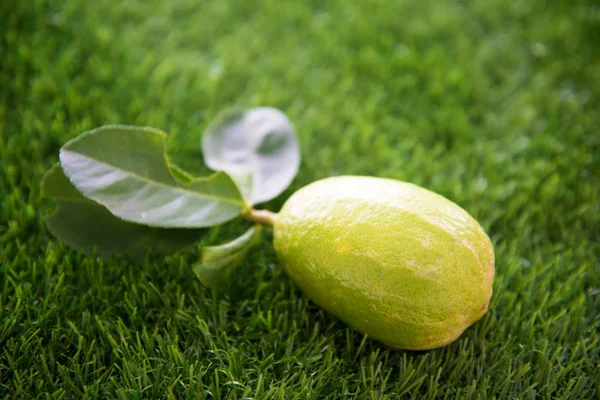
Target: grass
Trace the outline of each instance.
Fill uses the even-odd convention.
[[[368,1],[149,1],[2,0],[0,10],[0,398],[381,399],[588,399],[600,396],[600,9],[594,0]],[[423,352],[392,351],[368,339],[311,304],[280,269],[270,244],[266,242],[242,265],[228,295],[218,296],[201,286],[189,267],[199,256],[198,248],[162,259],[150,256],[142,263],[86,257],[65,247],[48,233],[42,219],[54,206],[40,197],[40,177],[56,161],[59,145],[89,128],[112,123],[154,126],[170,133],[169,147],[176,163],[202,174],[200,139],[203,128],[220,111],[228,107],[273,105],[285,111],[296,124],[304,156],[300,172],[289,191],[265,207],[276,211],[293,191],[321,177],[344,174],[374,175],[411,181],[440,193],[461,205],[483,224],[495,244],[497,272],[490,311],[457,341],[441,349]],[[216,243],[237,227],[231,227],[205,240]]]

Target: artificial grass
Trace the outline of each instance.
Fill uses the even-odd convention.
[[[0,3],[0,397],[38,398],[375,399],[459,398],[464,399],[581,399],[598,397],[600,377],[600,63],[600,10],[594,1],[432,1],[206,1],[77,1],[5,0]],[[496,248],[496,278],[490,311],[457,341],[441,349],[423,352],[393,351],[369,340],[311,304],[283,273],[268,241],[254,251],[235,276],[230,293],[219,296],[202,287],[189,267],[200,256],[197,248],[162,259],[149,255],[143,263],[85,257],[56,241],[42,224],[53,205],[40,197],[40,177],[56,161],[60,144],[89,128],[112,123],[154,126],[171,133],[169,148],[176,163],[202,174],[200,139],[203,128],[220,111],[228,107],[269,105],[282,109],[296,124],[303,155],[301,170],[291,189],[265,207],[276,211],[294,190],[321,177],[345,174],[373,175],[411,181],[449,197],[479,220],[490,235]],[[244,228],[234,224],[205,238],[204,243],[215,243]]]

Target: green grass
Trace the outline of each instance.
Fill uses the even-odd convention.
[[[0,6],[0,397],[8,398],[371,399],[588,399],[599,397],[600,356],[600,8],[594,0],[463,0],[275,1],[149,1],[3,0]],[[267,241],[241,266],[228,296],[217,296],[201,286],[189,267],[199,256],[198,248],[163,259],[150,256],[145,262],[105,261],[73,252],[50,236],[42,221],[54,205],[40,197],[40,177],[56,161],[59,145],[87,129],[110,123],[149,125],[170,132],[169,148],[176,163],[202,174],[200,139],[203,128],[220,111],[228,107],[270,105],[284,110],[296,125],[304,155],[301,170],[291,189],[265,207],[276,211],[293,191],[321,177],[344,174],[374,175],[410,181],[440,193],[461,205],[483,224],[496,246],[496,278],[490,311],[457,341],[442,349],[423,352],[392,351],[364,337],[310,303],[282,271]],[[231,227],[205,240],[214,243],[239,227]]]

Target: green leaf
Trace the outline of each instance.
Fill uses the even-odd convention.
[[[224,170],[235,180],[247,202],[255,204],[273,199],[289,186],[298,171],[300,160],[300,153],[296,135],[290,120],[279,110],[268,107],[262,107],[247,110],[241,109],[226,112],[218,116],[209,126],[203,136],[203,150],[205,162],[212,170]]]
[[[243,262],[251,248],[260,242],[261,225],[256,225],[234,240],[225,244],[217,246],[206,246],[203,250],[202,261],[196,264],[193,269],[200,280],[206,286],[216,290],[222,289],[226,286],[232,271]]]
[[[247,207],[234,181],[225,172],[218,172],[206,178],[193,178],[168,162],[165,150],[166,133],[150,128],[114,125],[102,127],[85,133],[65,144],[60,151],[61,167],[70,180],[82,194],[106,207],[111,213],[124,220],[150,226],[173,228],[195,228],[212,226],[231,220],[245,211]]]
[[[208,229],[174,229],[154,228],[121,220],[109,212],[106,208],[95,202],[84,197],[70,182],[63,172],[58,163],[46,173],[42,182],[42,191],[44,195],[57,201],[57,207],[54,213],[45,218],[47,226],[51,233],[71,247],[90,255],[96,246],[98,254],[106,258],[119,253],[125,253],[137,259],[141,259],[151,250],[163,254],[169,254],[183,249],[198,241],[206,233]]]

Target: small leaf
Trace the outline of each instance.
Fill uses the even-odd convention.
[[[224,170],[235,180],[247,202],[255,204],[273,199],[287,188],[297,173],[300,162],[300,152],[295,132],[291,123],[284,113],[276,109],[268,107],[261,107],[248,110],[235,110],[226,112],[218,116],[208,127],[203,137],[203,149],[205,162],[212,170]]]
[[[230,242],[217,246],[206,246],[203,250],[202,261],[195,265],[193,270],[204,285],[213,289],[218,290],[225,287],[232,271],[244,261],[250,249],[260,241],[260,236],[261,226],[257,225],[251,228],[241,236]]]
[[[95,247],[100,255],[106,258],[118,253],[125,253],[137,259],[141,259],[151,250],[163,254],[169,254],[183,249],[198,241],[206,233],[208,229],[174,229],[154,228],[121,220],[109,212],[106,208],[95,202],[86,198],[75,188],[64,174],[58,163],[46,173],[42,182],[42,191],[44,195],[57,201],[57,207],[54,213],[45,218],[48,228],[53,235],[71,247],[90,255]]]
[[[65,144],[60,151],[61,167],[70,180],[82,194],[106,207],[111,213],[124,220],[150,226],[172,228],[196,228],[213,226],[228,221],[241,214],[247,207],[235,183],[225,172],[218,172],[206,178],[193,178],[179,168],[169,163],[165,153],[165,133],[156,129],[115,125],[102,127],[85,133]]]

